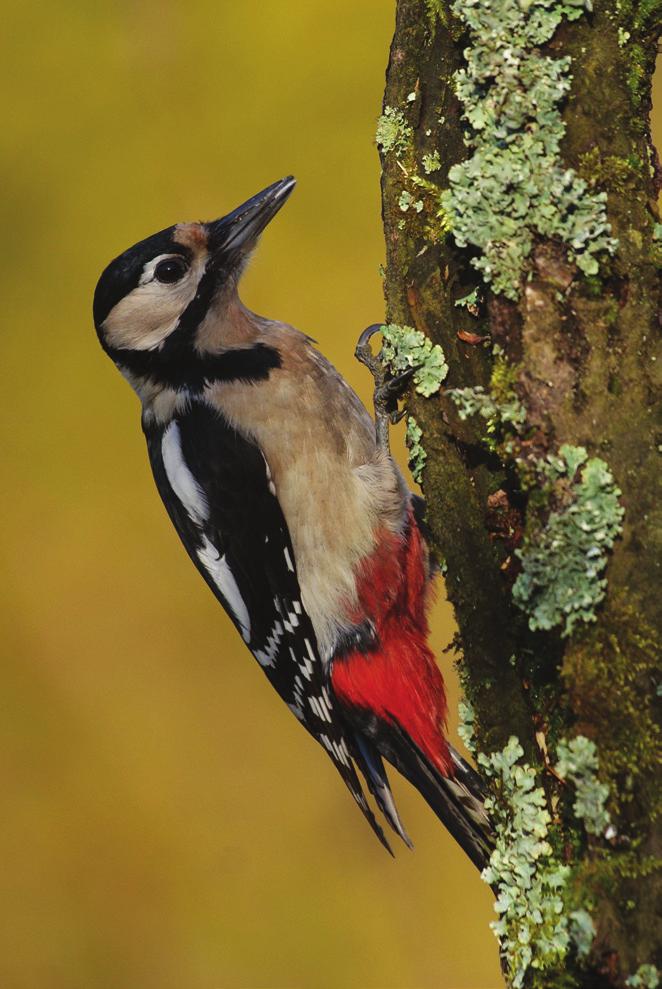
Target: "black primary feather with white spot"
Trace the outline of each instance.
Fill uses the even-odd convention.
[[[390,848],[366,801],[353,761],[365,772],[365,757],[355,744],[353,731],[345,732],[342,715],[329,688],[327,674],[319,655],[313,626],[302,604],[291,539],[265,459],[258,447],[241,436],[216,411],[200,401],[193,401],[188,409],[164,426],[147,419],[143,422],[153,474],[166,509],[192,561],[227,612],[275,689],[311,734],[324,747],[383,845]]]

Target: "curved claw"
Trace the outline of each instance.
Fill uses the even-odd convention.
[[[366,348],[369,348],[369,342],[371,338],[382,330],[384,324],[375,323],[368,326],[360,335],[355,349],[355,353],[358,359],[362,361],[362,354],[359,352],[365,352]]]

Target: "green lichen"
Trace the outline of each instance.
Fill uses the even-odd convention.
[[[457,732],[470,754],[475,754],[476,747],[475,734],[475,713],[473,707],[469,701],[465,699],[458,702],[458,711],[459,719]]]
[[[412,379],[415,392],[427,399],[438,392],[448,372],[448,368],[442,348],[434,343],[421,332],[409,326],[400,326],[396,324],[381,325],[382,345],[379,355],[379,360],[394,377],[413,369]],[[414,417],[408,415],[405,438],[409,453],[409,464],[414,482],[421,483],[426,462],[427,454],[422,444],[422,431]]]
[[[499,939],[511,987],[521,989],[529,969],[545,971],[562,965],[570,943],[569,923],[564,911],[563,892],[570,870],[554,858],[547,836],[551,820],[542,787],[537,785],[535,770],[526,763],[520,763],[524,753],[518,739],[512,736],[503,750],[489,755],[479,753],[478,762],[490,782],[494,795],[485,803],[494,824],[495,848],[481,877],[498,891],[494,909],[500,917],[491,926]]]
[[[422,161],[424,172],[428,175],[441,169],[441,161],[439,151],[435,150],[433,153],[424,155]]]
[[[604,597],[607,583],[602,575],[607,563],[607,556],[620,532],[624,512],[618,500],[621,494],[606,463],[599,458],[588,459],[584,447],[561,446],[559,457],[549,457],[540,464],[540,472],[554,488],[561,506],[550,513],[545,524],[528,533],[522,548],[515,551],[522,564],[522,570],[513,586],[513,600],[528,616],[529,628],[546,630],[559,626],[564,637],[572,633],[579,622],[595,621],[595,609]],[[582,464],[581,476],[578,481],[575,476]]]
[[[479,437],[486,448],[505,461],[511,458],[517,437],[523,438],[526,432],[526,410],[520,400],[515,388],[520,368],[506,359],[502,350],[497,344],[492,347],[493,363],[489,389],[479,386],[446,390],[445,394],[449,396],[455,405],[462,420],[477,416],[485,420],[487,424]],[[466,297],[457,301],[456,305],[466,305],[470,312],[477,312],[477,289]]]
[[[406,119],[403,111],[387,105],[378,121],[376,132],[376,142],[379,149],[385,154],[392,152],[398,157],[405,153],[410,145],[413,132]]]
[[[493,823],[496,846],[482,877],[496,892],[495,910],[500,918],[491,925],[499,940],[509,985],[514,989],[566,985],[567,955],[572,949],[580,966],[586,962],[592,950],[597,930],[590,912],[595,908],[596,870],[612,869],[615,875],[649,875],[656,866],[652,860],[644,865],[644,858],[638,852],[587,862],[573,870],[559,858],[562,848],[566,853],[569,846],[550,830],[551,819],[544,790],[533,767],[523,761],[523,747],[513,735],[503,750],[489,754],[478,753],[477,760],[493,795],[485,803]],[[598,763],[595,743],[582,736],[558,742],[555,772],[575,788],[575,813],[590,833],[602,833],[610,820],[604,806],[608,790],[597,778]],[[460,719],[469,742],[474,743],[474,715],[471,706],[462,701]],[[568,978],[568,987],[578,985],[574,978]],[[635,986],[649,985],[644,981],[631,983]],[[643,979],[650,974],[644,966]]]
[[[411,208],[419,214],[423,208],[423,202],[420,200],[415,200],[411,193],[407,190],[403,190],[398,201],[398,206],[402,212],[406,212]]]
[[[472,262],[495,292],[516,300],[536,236],[564,241],[570,258],[587,275],[597,274],[599,253],[613,253],[617,243],[609,235],[604,193],[592,193],[585,182],[561,162],[560,145],[566,130],[558,106],[570,89],[570,59],[544,57],[539,48],[551,40],[562,19],[575,20],[589,7],[589,0],[455,0],[451,10],[469,29],[472,43],[465,53],[468,65],[456,73],[455,84],[470,130],[466,141],[473,150],[472,157],[449,170],[450,187],[443,202],[451,217],[457,246],[473,245],[482,253]]]
[[[479,386],[456,389],[447,389],[446,392],[457,407],[459,417],[464,420],[474,415],[478,415],[487,420],[487,436],[494,434],[499,426],[507,425],[519,432],[526,419],[526,410],[515,396],[506,401],[499,402],[494,395]]]
[[[398,204],[401,210],[408,213],[410,206],[414,206],[416,213],[424,212],[425,222],[423,232],[425,237],[430,243],[437,244],[442,242],[451,228],[451,217],[445,206],[445,191],[439,189],[437,185],[428,178],[409,168],[400,162],[403,175],[410,188],[403,190],[399,198]],[[423,160],[423,169],[435,170],[435,155],[424,155]]]
[[[497,415],[496,403],[482,385],[463,388],[447,389],[446,393],[452,400],[458,410],[458,414],[463,421],[475,415],[480,415],[487,420]]]
[[[466,295],[455,301],[455,307],[463,307],[470,309],[477,306],[479,301],[478,286]]]
[[[407,419],[405,439],[409,455],[409,467],[413,478],[416,483],[420,484],[422,480],[427,454],[421,443],[422,437],[422,431],[414,417],[410,416]]]
[[[658,968],[652,964],[641,964],[636,973],[628,978],[625,984],[632,989],[656,989],[660,984],[660,974]]]
[[[563,738],[557,745],[557,763],[555,769],[559,776],[574,785],[576,794],[573,809],[575,816],[582,821],[587,832],[594,835],[603,835],[610,822],[610,816],[605,806],[609,793],[608,785],[599,781],[597,774],[599,766],[597,748],[594,742],[581,734],[568,742]]]
[[[569,932],[571,940],[575,946],[578,958],[582,960],[588,957],[594,941],[596,933],[596,929],[593,921],[589,913],[583,909],[573,910],[569,915]]]
[[[421,332],[411,327],[389,324],[381,327],[383,342],[379,358],[395,376],[412,368],[416,368],[413,377],[415,391],[425,397],[429,397],[439,391],[441,384],[448,374],[448,368],[442,348],[434,343]]]

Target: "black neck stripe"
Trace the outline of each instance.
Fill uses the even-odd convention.
[[[191,346],[168,354],[165,347],[161,350],[149,351],[110,349],[109,353],[116,364],[137,376],[148,377],[158,383],[180,390],[199,392],[208,384],[216,382],[244,381],[253,382],[267,379],[271,371],[283,366],[279,351],[263,343],[258,343],[248,348],[231,349],[218,354],[199,354]]]

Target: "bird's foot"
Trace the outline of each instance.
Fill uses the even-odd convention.
[[[389,426],[400,422],[406,411],[398,409],[398,401],[403,398],[413,376],[418,368],[412,367],[395,376],[391,376],[380,358],[380,354],[374,354],[370,344],[371,338],[382,330],[382,324],[372,324],[361,333],[355,351],[355,357],[371,371],[375,385],[373,395],[376,440],[378,447],[386,453],[390,453],[389,444]]]

